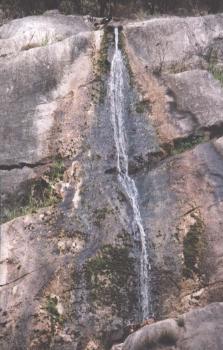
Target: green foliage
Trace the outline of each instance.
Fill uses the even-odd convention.
[[[218,59],[218,55],[217,51],[216,51],[212,48],[211,48],[208,53],[207,57],[208,65],[209,63],[208,69],[209,71],[213,76],[216,80],[220,81],[220,82],[223,87],[223,67],[218,65],[219,61]]]
[[[209,66],[209,70],[212,74],[216,80],[220,81],[220,82],[223,87],[223,69],[214,64],[210,64]]]
[[[104,207],[106,208],[98,208],[94,210],[94,223],[99,227],[100,227],[102,223],[105,219],[107,214],[108,214],[113,212],[113,210],[109,208]]]
[[[57,307],[58,301],[56,297],[50,297],[50,295],[47,299],[46,309],[49,314],[55,319],[58,319],[60,316],[58,312]]]
[[[63,179],[63,177],[65,169],[64,162],[60,159],[56,159],[53,163],[49,171],[49,177],[50,181],[54,184]]]
[[[45,309],[49,315],[50,319],[51,327],[51,333],[54,334],[55,332],[55,328],[57,324],[61,324],[63,323],[63,319],[59,313],[58,310],[58,300],[56,296],[54,297],[49,296],[48,295],[46,304]]]
[[[107,84],[106,75],[110,70],[110,63],[108,60],[108,55],[109,43],[111,39],[110,33],[109,32],[105,30],[102,39],[99,53],[98,53],[96,58],[93,63],[94,68],[95,82],[95,83],[92,88],[92,98],[95,103],[103,103],[105,97],[107,92]]]
[[[188,138],[175,141],[174,147],[170,150],[171,155],[174,155],[179,154],[191,149],[197,145],[201,143],[206,141],[206,139],[204,135],[198,135],[196,136],[189,136]]]
[[[6,209],[8,208],[2,208],[1,223],[9,221],[19,216],[35,213],[38,209],[55,205],[59,202],[60,199],[54,188],[54,185],[64,178],[63,176],[65,169],[63,161],[57,158],[52,164],[50,168],[41,179],[35,180],[31,185],[27,185],[27,197],[23,205],[17,207]]]
[[[139,114],[143,114],[145,110],[144,105],[141,103],[137,103],[136,106],[136,112]]]
[[[121,31],[119,35],[119,49],[121,50],[125,60],[125,64],[128,71],[130,83],[131,87],[134,87],[134,76],[129,60],[128,54],[126,48],[126,43],[124,35],[122,31]]]
[[[109,72],[110,68],[110,62],[109,62],[107,57],[108,55],[109,41],[109,37],[108,39],[109,34],[108,31],[105,30],[102,38],[100,50],[99,55],[99,57],[97,61],[97,65],[96,70],[99,76],[100,75],[105,74]]]
[[[36,183],[31,186],[31,189],[27,200],[25,205],[23,206],[12,209],[3,209],[3,215],[2,223],[5,222],[9,221],[19,216],[36,213],[37,210],[44,207],[48,207],[57,204],[59,200],[58,196],[56,194],[49,184],[45,183],[46,182],[39,180],[41,181],[36,181]]]
[[[121,247],[106,245],[101,250],[96,256],[91,259],[89,259],[85,266],[85,275],[88,288],[89,288],[92,300],[98,305],[111,306],[120,311],[124,305],[128,304],[128,307],[132,307],[135,301],[135,294],[134,289],[132,286],[132,280],[134,272],[134,260],[129,255],[129,251],[128,247]]]
[[[41,44],[42,48],[43,46],[47,46],[49,42],[49,37],[48,39],[47,34],[43,40],[42,40]]]
[[[220,10],[221,0],[140,0],[136,2],[135,0],[39,0],[35,1],[25,0],[0,0],[0,4],[5,12],[7,17],[19,17],[32,14],[39,14],[51,9],[57,9],[66,14],[71,14],[75,13],[82,14],[90,14],[93,16],[103,17],[111,14],[115,16],[131,15],[133,13],[138,14],[140,11],[140,15],[147,14],[153,15],[159,13],[174,13],[179,8],[184,8],[193,13],[195,9],[199,13],[203,8],[210,12],[217,12]]]
[[[184,261],[184,268],[183,273],[186,278],[192,278],[194,273],[198,275],[200,274],[201,263],[203,250],[204,246],[204,237],[202,237],[204,229],[204,228],[203,224],[200,218],[196,217],[194,217],[196,221],[195,222],[195,223],[191,225],[189,230],[185,238],[184,239],[183,245]]]
[[[137,103],[136,104],[135,109],[138,114],[142,114],[147,111],[150,110],[150,106],[149,101],[141,101]]]

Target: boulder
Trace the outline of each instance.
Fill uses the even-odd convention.
[[[223,308],[223,303],[214,303],[202,309],[194,310],[180,317],[176,320],[170,319],[162,321],[150,326],[146,326],[128,337],[124,343],[118,346],[114,346],[112,350],[143,350],[151,347],[156,350],[167,349],[169,350],[174,349],[186,349],[190,350],[195,349],[219,350],[223,345],[223,338],[220,334],[223,328],[222,316],[221,315]]]

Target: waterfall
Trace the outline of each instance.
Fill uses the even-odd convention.
[[[115,51],[111,66],[110,87],[111,122],[112,122],[114,133],[114,138],[117,154],[117,163],[118,179],[129,198],[133,213],[133,232],[139,235],[141,244],[140,261],[140,298],[142,313],[142,318],[145,319],[149,317],[151,311],[149,287],[149,274],[150,266],[148,257],[146,237],[139,208],[138,199],[138,191],[134,180],[129,176],[128,167],[128,156],[124,122],[125,112],[125,96],[124,92],[125,84],[124,77],[125,65],[122,53],[118,48],[119,36],[118,28],[115,28]]]

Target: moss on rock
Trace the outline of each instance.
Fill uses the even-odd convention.
[[[199,217],[194,217],[195,219],[195,223],[191,225],[189,230],[183,242],[184,264],[183,275],[187,278],[192,278],[194,274],[199,275],[197,276],[201,275],[203,251],[205,247],[205,243],[203,235],[204,231],[204,225],[202,221]]]
[[[96,256],[88,260],[85,266],[85,275],[88,288],[90,291],[90,295],[94,303],[99,306],[110,306],[122,313],[124,310],[129,309],[135,304],[136,297],[134,287],[133,289],[135,272],[134,265],[134,259],[129,256],[129,247],[121,247],[105,245]]]

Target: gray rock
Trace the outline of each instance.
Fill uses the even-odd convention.
[[[90,47],[94,39],[81,17],[67,17],[59,14],[53,17],[41,16],[29,17],[12,21],[0,28],[1,41],[6,43],[7,51],[13,41],[16,55],[0,58],[1,62],[0,75],[2,83],[0,89],[1,117],[0,126],[1,152],[0,161],[1,193],[2,207],[7,202],[16,203],[16,194],[21,192],[27,181],[31,182],[42,175],[58,156],[68,157],[80,147],[79,138],[83,136],[86,120],[80,117],[85,111],[86,107],[87,93],[82,99],[79,95],[84,95],[87,89],[85,85],[91,80],[91,51]],[[77,123],[82,124],[82,131],[78,130],[79,136],[71,133],[71,129],[76,127]],[[4,43],[0,46],[4,51]],[[27,44],[27,48],[21,46]],[[15,194],[13,199],[11,193]]]
[[[141,101],[150,105],[149,117],[156,128],[160,141],[164,144],[172,143],[179,139],[186,138],[207,131],[211,134],[211,137],[215,136],[215,131],[221,135],[222,121],[222,99],[223,95],[221,83],[221,71],[220,66],[223,59],[221,45],[223,30],[223,19],[222,15],[191,18],[161,18],[125,25],[124,30],[127,41],[126,49],[129,56],[130,64],[138,86],[141,92]],[[213,71],[218,69],[219,73],[212,76]],[[220,83],[214,78],[219,77]]]
[[[176,320],[171,319],[159,322],[153,325],[144,327],[137,332],[129,336],[123,345],[118,346],[114,346],[114,350],[118,349],[127,350],[141,350],[152,347],[157,350],[166,349],[186,349],[190,350],[194,349],[199,350],[203,349],[212,350],[218,350],[222,348],[223,344],[223,338],[221,333],[223,329],[223,321],[222,319],[223,303],[215,303],[204,308],[192,311],[182,316]]]
[[[0,29],[0,57],[5,57],[6,55],[10,55],[22,50],[28,50],[32,48],[45,46],[65,39],[81,32],[89,31],[89,28],[86,24],[81,16],[66,16],[58,13],[51,16],[47,15],[43,16],[33,16],[11,21],[4,25]]]
[[[157,18],[141,22],[132,23],[125,26],[124,31],[127,37],[127,42],[132,52],[135,52],[139,60],[151,70],[157,70],[171,68],[179,69],[185,66],[197,66],[201,65],[209,48],[218,40],[222,40],[223,30],[223,15],[201,17],[187,18],[172,17],[168,18]]]
[[[129,63],[132,69],[132,80],[125,74],[126,131],[131,173],[138,187],[140,209],[148,245],[149,259],[152,267],[150,277],[154,317],[159,320],[168,319],[143,328],[128,338],[129,333],[152,321],[140,319],[139,276],[140,242],[132,228],[133,214],[129,200],[117,179],[116,157],[107,91],[108,75],[104,66],[108,67],[106,45],[101,46],[101,32],[91,33],[81,17],[64,16],[57,13],[13,21],[1,29],[3,55],[0,59],[1,147],[0,167],[1,173],[1,197],[3,205],[10,201],[17,210],[22,196],[32,194],[29,187],[42,180],[38,193],[47,184],[62,197],[58,205],[41,202],[41,208],[34,206],[27,209],[26,214],[3,224],[1,228],[0,263],[0,350],[46,349],[61,350],[103,350],[112,348],[114,343],[121,344],[118,349],[139,349],[152,343],[157,349],[204,349],[222,350],[222,313],[223,277],[222,256],[223,142],[221,126],[222,92],[220,84],[203,68],[207,68],[207,52],[214,46],[221,62],[220,42],[223,29],[222,15],[202,18],[164,18],[124,25]],[[33,27],[41,36],[36,47],[21,48],[26,44],[20,28],[31,38]],[[161,72],[159,58],[160,43],[169,48]],[[113,34],[107,33],[109,60],[113,52]],[[49,177],[57,156],[64,166],[59,165]],[[39,45],[46,34],[50,36],[50,42]],[[62,36],[62,41],[54,40],[55,33]],[[181,66],[186,59],[186,68]]]

